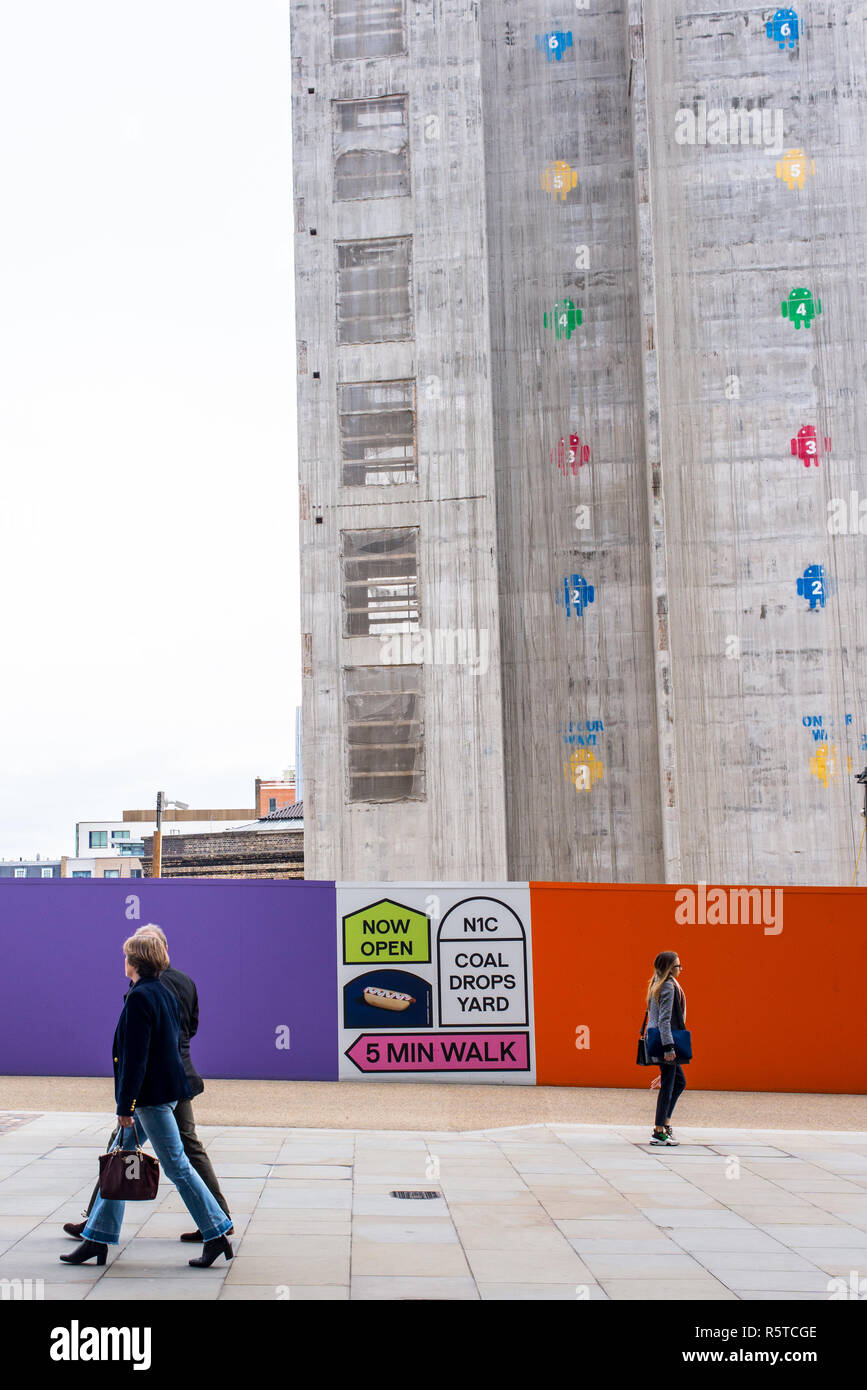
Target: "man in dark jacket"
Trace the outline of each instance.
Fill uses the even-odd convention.
[[[204,1091],[204,1083],[192,1063],[190,1052],[190,1041],[198,1029],[198,997],[194,981],[186,974],[169,965],[158,978],[178,998],[180,1013],[179,1050],[191,1097],[178,1099],[174,1112],[185,1152],[191,1164],[226,1215],[230,1215],[227,1203],[207,1153],[197,1134],[191,1099]],[[166,938],[160,927],[148,923],[134,934],[156,936],[167,946]],[[65,1223],[64,1231],[80,1239],[86,1221],[81,1223]],[[199,1230],[182,1234],[180,1240],[193,1242],[203,1240]],[[89,1215],[99,1191],[98,1182],[91,1196],[85,1215]],[[121,1055],[116,1045],[113,1051],[115,1056]],[[116,1135],[113,1130],[109,1146]],[[232,1227],[226,1235],[234,1233]]]

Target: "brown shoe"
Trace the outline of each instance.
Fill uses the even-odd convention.
[[[65,1223],[63,1227],[64,1232],[73,1238],[79,1240],[83,1240],[83,1231],[87,1221],[83,1221],[79,1223]]]

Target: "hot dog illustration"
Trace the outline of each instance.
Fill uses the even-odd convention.
[[[363,998],[365,1003],[374,1007],[396,1011],[403,1011],[416,1001],[411,995],[383,988],[367,986],[363,992]]]

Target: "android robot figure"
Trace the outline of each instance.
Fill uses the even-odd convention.
[[[805,151],[801,148],[794,148],[786,151],[783,159],[776,164],[776,177],[785,181],[790,190],[803,189],[807,177],[815,174],[815,161],[807,157]]]
[[[540,180],[542,189],[565,202],[571,189],[577,188],[578,183],[578,176],[577,171],[571,168],[567,161],[557,160],[548,164],[542,174]]]
[[[593,603],[595,595],[594,587],[587,582],[580,574],[574,574],[565,578],[563,582],[563,599],[558,599],[558,603],[564,603],[567,619],[574,611],[575,617],[581,617],[586,607]]]
[[[554,31],[540,35],[536,35],[535,40],[537,49],[545,49],[548,62],[561,61],[565,50],[573,46],[573,36],[571,31]]]
[[[781,312],[783,317],[789,319],[795,326],[796,330],[803,326],[809,328],[814,317],[822,313],[821,300],[814,300],[811,291],[802,287],[791,289],[788,298],[781,303]]]
[[[815,426],[805,425],[799,428],[796,438],[790,440],[791,453],[802,460],[805,467],[809,468],[812,463],[818,467],[819,459],[819,443]],[[824,452],[831,452],[831,439],[825,436],[824,441]]]
[[[587,444],[582,445],[580,438],[577,434],[570,434],[568,440],[568,450],[566,439],[561,438],[555,450],[551,450],[551,462],[556,459],[560,472],[567,476],[577,474],[578,468],[588,462],[590,457],[590,448]]]
[[[799,37],[799,20],[796,11],[790,8],[782,9],[776,11],[771,21],[766,22],[766,35],[778,43],[780,50],[787,48],[794,49]]]
[[[576,328],[582,324],[582,311],[576,307],[572,301],[568,299],[556,302],[551,312],[546,311],[543,317],[544,327],[554,327],[557,340],[564,338],[569,339]]]
[[[803,575],[797,579],[797,592],[798,596],[809,599],[810,611],[825,607],[826,593],[824,570],[823,565],[811,565],[806,568]]]
[[[589,793],[594,783],[603,781],[604,765],[595,755],[592,751],[573,752],[564,766],[564,774],[567,780],[571,782],[577,791],[583,790]]]

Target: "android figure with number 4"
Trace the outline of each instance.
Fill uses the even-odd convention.
[[[786,300],[782,301],[781,306],[782,317],[787,318],[793,323],[796,330],[803,326],[809,328],[814,317],[822,313],[821,300],[814,300],[810,290],[800,287],[791,290]]]

